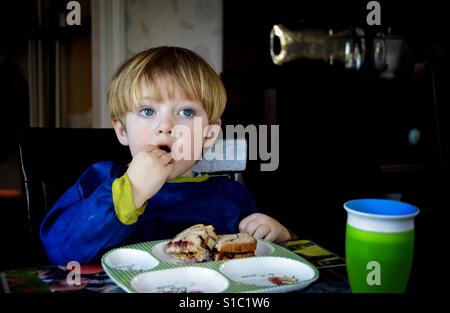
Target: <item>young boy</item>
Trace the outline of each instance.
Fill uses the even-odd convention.
[[[159,47],[139,53],[123,64],[114,75],[108,94],[108,103],[116,135],[121,144],[129,146],[132,157],[131,163],[125,166],[106,161],[93,164],[57,202],[47,215],[41,226],[41,238],[50,261],[59,264],[75,261],[82,263],[97,262],[104,252],[116,246],[144,241],[171,238],[184,229],[198,223],[213,224],[218,234],[247,232],[255,237],[278,242],[290,239],[289,231],[272,217],[259,213],[249,193],[243,185],[226,178],[208,177],[208,175],[194,176],[191,168],[200,157],[202,150],[211,146],[217,137],[226,100],[226,93],[220,78],[206,62],[192,51],[175,47]],[[194,124],[201,124],[203,132],[195,132]],[[180,135],[176,128],[188,130],[187,134]],[[175,144],[183,148],[175,150]]]

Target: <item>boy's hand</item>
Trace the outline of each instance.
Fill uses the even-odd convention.
[[[246,232],[256,238],[261,238],[270,241],[278,242],[282,242],[290,240],[290,234],[288,230],[281,224],[278,221],[267,215],[259,213],[255,213],[248,216],[241,221],[239,225],[239,232]]]
[[[136,207],[140,208],[145,202],[159,191],[169,176],[173,168],[171,152],[169,153],[159,149],[153,145],[145,145],[139,152],[135,154],[126,172],[131,183],[133,192],[133,197]]]

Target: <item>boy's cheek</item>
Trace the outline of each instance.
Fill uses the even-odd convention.
[[[177,161],[185,160],[188,161],[194,161],[200,159],[200,158],[202,154],[202,142],[196,143],[192,141],[176,141],[172,147],[172,157]]]

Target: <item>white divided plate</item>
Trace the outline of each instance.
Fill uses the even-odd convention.
[[[175,264],[180,264],[189,263],[176,259],[170,254],[165,251],[165,247],[169,241],[169,240],[158,243],[154,246],[152,250],[153,255],[155,255],[160,261]],[[274,249],[271,245],[263,241],[258,239],[257,242],[257,246],[255,251],[255,255],[258,256],[264,256],[273,253]]]
[[[224,263],[219,267],[219,271],[232,281],[247,285],[253,285],[270,287],[277,286],[282,288],[269,289],[270,292],[285,292],[304,288],[314,281],[318,278],[318,271],[309,265],[299,261],[281,257],[258,257],[260,258],[237,259],[228,261]]]
[[[135,249],[125,248],[121,248],[112,251],[105,257],[104,262],[110,267],[121,270],[151,270],[159,264],[159,261],[147,252],[141,250]]]
[[[138,275],[132,279],[130,283],[132,288],[137,292],[142,293],[218,293],[223,291],[228,288],[229,281],[218,272],[210,269],[198,267],[181,267],[179,268],[169,269],[143,273]]]

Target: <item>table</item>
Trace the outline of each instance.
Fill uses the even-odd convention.
[[[70,273],[71,268],[67,269],[66,266],[53,265],[40,267],[11,270],[0,273],[0,277],[1,287],[4,293],[125,293],[122,289],[115,284],[103,270],[102,266],[98,264],[80,266],[81,274],[80,285],[69,285],[67,278]],[[320,274],[319,279],[309,286],[300,292],[307,293],[349,293],[350,289],[348,284],[345,263],[342,258],[309,240],[296,240],[285,243],[285,247],[298,254],[310,262],[319,270]]]

